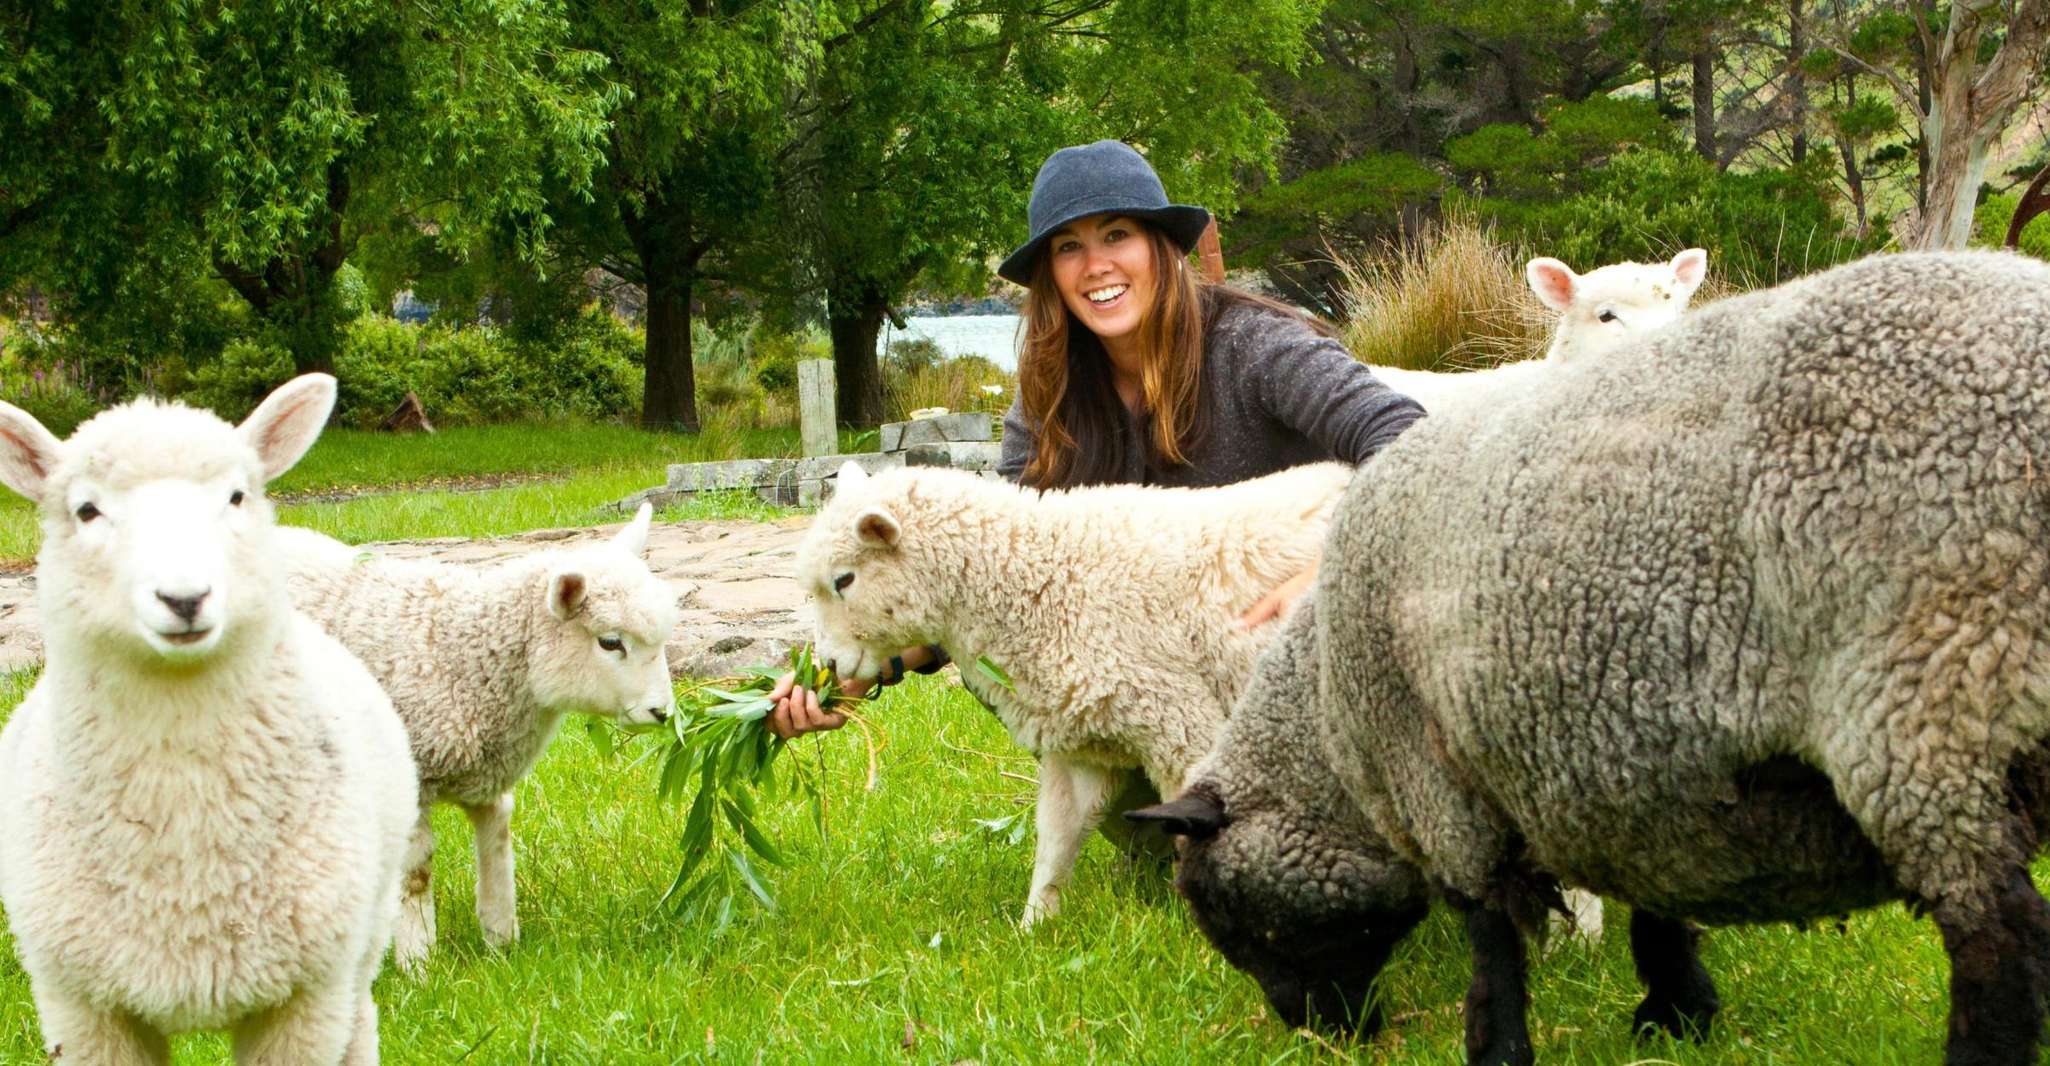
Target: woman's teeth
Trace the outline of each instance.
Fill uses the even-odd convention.
[[[1123,285],[1117,285],[1093,291],[1085,294],[1088,299],[1094,303],[1102,304],[1114,301],[1128,290],[1129,286]]]

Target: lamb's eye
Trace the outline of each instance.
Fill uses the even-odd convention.
[[[230,506],[240,506],[243,502],[245,498],[245,493],[239,489],[232,492],[229,500]]]
[[[610,635],[597,637],[597,642],[600,648],[608,652],[622,652],[624,648],[624,643],[621,637]]]
[[[91,501],[80,504],[75,513],[80,523],[88,523],[101,516],[101,512]]]
[[[1603,323],[1612,323],[1618,320],[1618,316],[1613,311],[1607,310],[1602,310],[1598,316],[1598,320]]]
[[[837,593],[843,593],[853,582],[856,575],[852,572],[848,572],[838,576],[834,582],[834,591]]]

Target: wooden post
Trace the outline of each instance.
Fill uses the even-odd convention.
[[[835,454],[838,450],[835,371],[832,360],[804,360],[797,363],[802,446],[804,456],[811,457]]]
[[[1214,283],[1224,282],[1226,274],[1216,219],[1212,217],[1199,239],[1198,244],[1199,260],[1205,280]]]
[[[2004,248],[2018,249],[2020,236],[2029,223],[2040,214],[2050,210],[2050,188],[2046,188],[2046,183],[2050,183],[2050,166],[2046,166],[2029,184],[2019,200],[2004,241]]]

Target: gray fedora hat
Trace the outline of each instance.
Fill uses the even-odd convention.
[[[1212,217],[1205,208],[1170,203],[1156,173],[1136,150],[1117,140],[1102,140],[1089,144],[1064,148],[1054,152],[1038,170],[1027,211],[1031,237],[1004,260],[997,274],[1020,285],[1029,285],[1043,244],[1052,232],[1080,218],[1107,213],[1136,217],[1159,227],[1185,250],[1192,249]]]

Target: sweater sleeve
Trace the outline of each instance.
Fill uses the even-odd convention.
[[[1269,313],[1240,314],[1227,326],[1240,353],[1242,379],[1250,383],[1256,400],[1268,416],[1318,444],[1336,458],[1355,465],[1364,462],[1425,414],[1420,404],[1388,387],[1335,339],[1319,335],[1308,324]]]
[[[1036,427],[1028,422],[1022,411],[1021,400],[1015,399],[1004,416],[1000,455],[997,470],[1001,477],[1015,483],[1021,480],[1023,471],[1036,453],[1037,435]]]

